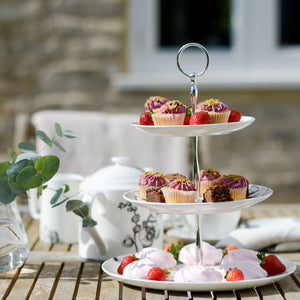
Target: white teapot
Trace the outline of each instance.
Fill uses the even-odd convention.
[[[80,185],[81,198],[83,202],[89,203],[90,211],[90,216],[97,221],[96,227],[80,227],[79,238],[79,256],[89,259],[104,260],[118,255],[134,253],[141,250],[142,248],[150,246],[162,248],[163,244],[163,225],[160,215],[152,212],[147,209],[134,205],[122,198],[125,191],[138,189],[138,184],[139,176],[145,171],[129,165],[129,159],[125,157],[112,157],[113,165],[102,168],[95,173],[85,178]]]

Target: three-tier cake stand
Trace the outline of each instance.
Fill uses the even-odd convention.
[[[215,214],[236,211],[252,206],[266,199],[272,195],[273,191],[269,188],[264,186],[253,184],[249,184],[249,194],[246,199],[233,201],[212,203],[203,203],[199,196],[194,203],[166,203],[148,202],[140,198],[139,190],[130,191],[126,192],[123,197],[128,201],[138,206],[146,208],[157,213],[183,215],[195,215],[197,220],[196,224],[196,258],[199,264],[201,264],[203,255],[202,251],[201,224],[201,215]],[[193,146],[193,180],[196,190],[199,190],[200,184],[200,174],[199,161],[198,142],[199,136],[207,136],[228,134],[246,127],[255,121],[255,117],[243,116],[239,122],[214,124],[173,126],[149,126],[141,125],[137,122],[130,124],[137,129],[148,134],[161,135],[175,137],[191,137]],[[288,260],[282,258],[287,268],[285,273],[270,277],[250,281],[207,283],[176,283],[171,281],[161,282],[157,282],[142,280],[127,279],[116,272],[118,262],[114,258],[103,263],[103,270],[110,275],[115,277],[119,280],[132,285],[160,289],[200,291],[209,290],[231,290],[234,288],[247,288],[264,285],[273,282],[277,281],[295,271],[295,265]],[[190,93],[192,112],[194,113],[196,108],[198,92],[196,79],[205,73],[209,64],[209,55],[205,47],[197,43],[189,43],[180,48],[177,55],[177,66],[181,73],[190,78]],[[182,69],[180,60],[182,52],[186,49],[191,47],[195,47],[200,49],[204,52],[206,59],[206,64],[202,71],[198,73],[195,72],[187,73]]]

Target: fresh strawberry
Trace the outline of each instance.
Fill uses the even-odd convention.
[[[226,272],[225,279],[226,277],[226,281],[239,281],[244,280],[244,276],[243,272],[239,269],[235,268],[231,269],[231,268]]]
[[[186,112],[185,118],[184,121],[184,125],[188,125],[190,124],[190,120],[192,115],[192,109],[191,107],[187,107]]]
[[[152,126],[154,125],[153,121],[151,117],[151,112],[147,112],[149,111],[142,113],[140,116],[140,125],[147,125]]]
[[[211,118],[207,112],[195,112],[191,117],[190,121],[190,125],[194,125],[207,124],[211,124]]]
[[[240,121],[241,117],[242,117],[242,113],[238,111],[231,109],[231,112],[229,117],[228,122],[236,122]]]
[[[123,274],[123,271],[126,266],[136,260],[138,259],[133,255],[134,256],[130,255],[127,255],[129,256],[125,256],[122,261],[117,270],[117,271],[119,274]]]
[[[232,250],[238,249],[238,247],[231,245],[230,245],[226,247],[223,252],[223,257],[228,254],[229,251]]]
[[[262,261],[261,265],[264,270],[267,271],[268,275],[275,275],[281,273],[283,273],[286,269],[285,265],[281,262],[277,256],[272,254],[270,255],[265,256],[265,254],[264,253],[260,253],[259,252],[258,257]]]
[[[179,253],[180,247],[179,245],[176,245],[172,243],[171,245],[168,245],[164,247],[164,251],[170,252],[173,255],[174,259],[178,260]]]
[[[170,273],[168,270],[169,269],[162,269],[158,267],[152,267],[148,272],[146,279],[148,280],[165,281],[167,277]]]

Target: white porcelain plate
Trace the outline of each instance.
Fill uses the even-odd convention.
[[[266,199],[271,196],[273,192],[270,188],[259,185],[249,184],[249,195],[247,199],[241,200],[221,202],[209,203],[202,203],[198,202],[192,203],[164,203],[148,202],[142,199],[139,194],[138,190],[126,192],[123,196],[126,200],[130,202],[139,206],[147,208],[154,212],[166,214],[181,214],[186,215],[188,214],[193,215],[197,214],[200,215],[220,213],[228,212],[238,210],[249,207],[262,201]]]
[[[122,256],[111,258],[107,260],[102,264],[102,268],[104,272],[122,282],[135,286],[162,290],[185,291],[222,291],[238,289],[243,289],[256,287],[265,285],[270,284],[276,282],[289,275],[293,273],[296,269],[296,265],[287,259],[282,257],[279,257],[281,261],[285,264],[286,268],[285,272],[280,274],[264,278],[253,280],[248,280],[232,282],[221,282],[199,283],[181,283],[170,281],[155,281],[149,280],[131,279],[125,278],[121,275],[117,273],[117,269],[122,259],[126,255],[122,255]]]
[[[163,135],[179,137],[191,137],[196,136],[217,135],[228,134],[235,131],[242,129],[248,126],[255,121],[254,117],[247,116],[243,116],[239,122],[225,123],[213,124],[193,125],[171,126],[152,126],[140,125],[139,122],[134,122],[130,125],[141,131],[147,133],[158,135]]]

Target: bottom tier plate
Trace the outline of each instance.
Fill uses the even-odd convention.
[[[123,276],[117,273],[117,269],[122,259],[125,255],[115,257],[107,260],[102,264],[102,268],[104,272],[122,282],[135,286],[148,288],[153,289],[165,290],[178,291],[222,291],[238,289],[243,289],[256,287],[265,285],[273,283],[278,281],[288,276],[293,273],[296,269],[296,265],[292,262],[285,258],[278,256],[283,263],[284,263],[286,267],[286,271],[281,274],[259,279],[253,280],[248,280],[232,282],[221,282],[199,283],[179,283],[171,281],[163,281],[141,280],[124,278]]]
[[[138,190],[126,192],[123,196],[126,200],[136,205],[147,208],[154,212],[166,214],[182,214],[186,215],[188,214],[192,215],[199,214],[212,214],[228,212],[238,210],[249,207],[258,203],[266,199],[271,196],[273,192],[270,188],[263,186],[259,185],[249,184],[249,195],[246,199],[242,200],[231,201],[210,203],[203,203],[199,202],[191,203],[164,203],[148,202],[142,199],[139,194]]]

